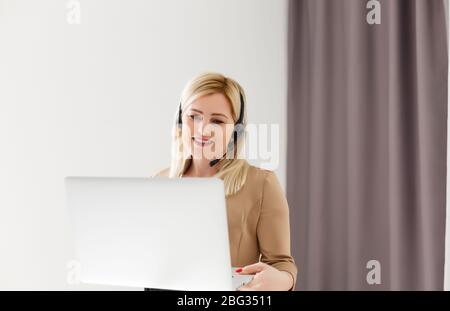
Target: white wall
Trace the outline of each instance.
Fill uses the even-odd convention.
[[[110,289],[110,287],[70,285],[66,281],[68,269],[66,265],[74,256],[64,206],[63,178],[68,175],[119,176],[146,176],[168,165],[170,153],[170,129],[182,87],[192,75],[207,70],[219,71],[238,80],[247,91],[249,122],[279,123],[281,127],[281,162],[277,172],[284,187],[285,183],[286,43],[287,1],[259,0],[223,0],[155,1],[81,0],[81,25],[67,24],[66,0],[0,0],[0,258],[0,289]]]

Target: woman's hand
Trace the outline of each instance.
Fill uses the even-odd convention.
[[[256,290],[263,291],[287,291],[291,289],[293,285],[293,279],[289,272],[279,270],[267,264],[260,262],[250,265],[248,265],[236,270],[237,273],[242,274],[255,274],[255,275],[252,281],[243,286],[238,289],[240,291],[252,291]]]

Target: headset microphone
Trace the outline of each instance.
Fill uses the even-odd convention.
[[[214,166],[216,164],[220,161],[219,159],[215,159],[209,162],[210,167]]]

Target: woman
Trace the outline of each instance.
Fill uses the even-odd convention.
[[[238,156],[245,144],[245,134],[242,130],[247,123],[245,94],[241,86],[234,80],[217,73],[203,73],[193,78],[184,88],[175,119],[172,159],[171,166],[152,176],[181,177],[218,177],[224,181],[228,219],[231,259],[232,266],[239,267],[236,272],[243,274],[254,274],[254,279],[239,290],[294,290],[297,276],[297,268],[290,251],[289,211],[287,202],[277,178],[274,172],[253,166]]]

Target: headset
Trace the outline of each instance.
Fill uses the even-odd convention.
[[[215,159],[209,162],[210,167],[211,167],[218,163],[226,154],[227,153],[233,149],[235,143],[237,143],[237,140],[244,130],[243,126],[244,110],[244,101],[243,96],[241,92],[239,92],[240,98],[241,107],[240,108],[240,114],[238,119],[235,123],[233,130],[233,133],[232,138],[228,144],[227,149],[227,151],[221,158]],[[182,123],[182,116],[181,103],[180,101],[179,107],[177,124],[181,129]]]

